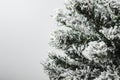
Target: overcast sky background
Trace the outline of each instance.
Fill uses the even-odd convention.
[[[48,80],[48,76],[44,73],[43,68],[40,64],[40,61],[44,60],[44,59],[47,55],[47,53],[50,48],[48,44],[50,38],[50,32],[56,27],[54,21],[50,16],[54,9],[61,7],[63,7],[64,1],[65,0],[0,0],[0,80]]]

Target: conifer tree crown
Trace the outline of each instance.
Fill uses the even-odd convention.
[[[47,73],[48,73],[50,80],[120,80],[120,1],[118,0],[67,0],[65,4],[65,9],[59,9],[56,14],[54,18],[55,18],[59,27],[65,27],[57,29],[52,36],[50,44],[51,45],[57,49],[63,51],[64,55],[59,54],[54,52],[49,54],[48,59],[44,64],[44,68]],[[64,28],[68,28],[66,29],[68,30],[64,29]]]

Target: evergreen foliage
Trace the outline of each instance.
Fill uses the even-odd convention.
[[[59,9],[56,14],[55,17],[59,27],[64,27],[69,29],[65,30],[64,28],[62,29],[58,29],[58,30],[54,32],[54,34],[51,39],[50,45],[51,45],[57,49],[63,51],[64,55],[62,55],[58,53],[50,53],[48,57],[48,60],[43,65],[45,70],[49,76],[50,80],[120,80],[120,1],[118,0],[67,0],[65,4],[65,9]]]

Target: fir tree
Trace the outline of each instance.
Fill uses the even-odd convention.
[[[50,80],[120,80],[120,0],[68,0],[65,4],[65,9],[59,9],[55,17],[59,27],[61,27],[56,30],[52,36],[50,44],[51,45],[57,49],[63,51],[64,55],[62,55],[59,53],[50,53],[48,59],[44,64],[44,68],[47,73],[48,73]]]

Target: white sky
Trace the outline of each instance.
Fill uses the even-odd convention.
[[[42,61],[47,55],[48,50],[50,49],[48,44],[49,40],[49,36],[50,32],[54,29],[55,25],[55,23],[50,16],[52,12],[55,8],[63,7],[64,1],[65,0],[0,0],[0,80],[48,80],[48,76],[45,74],[44,74],[42,66],[40,65],[40,61]]]

